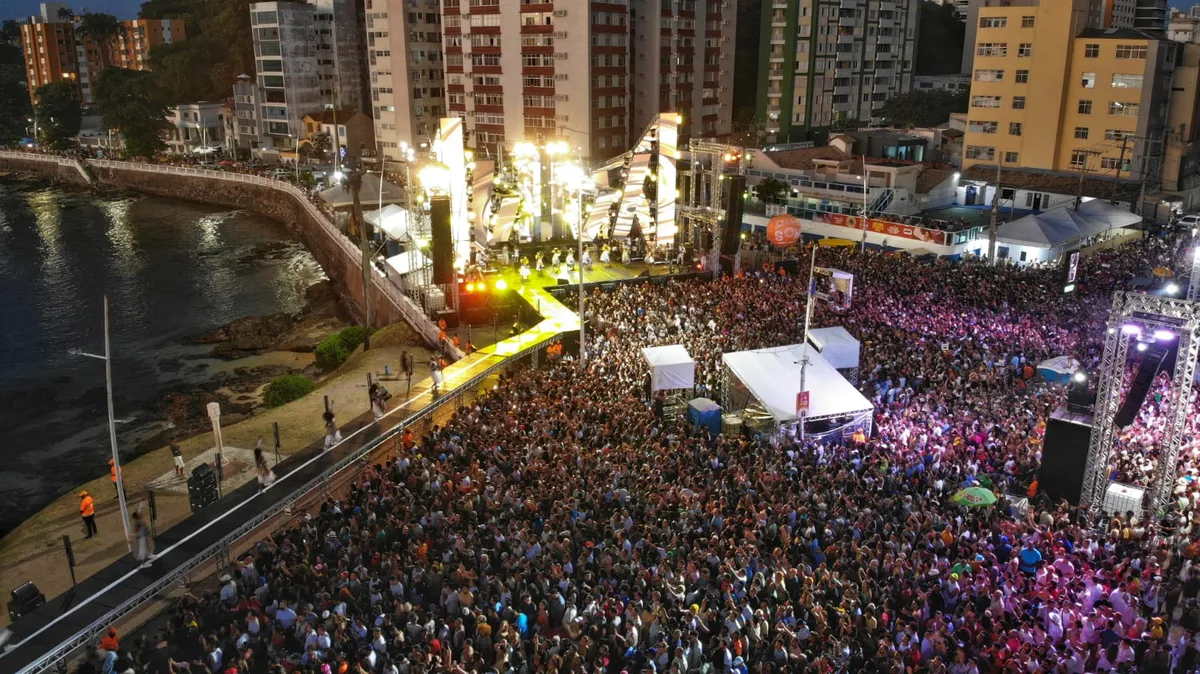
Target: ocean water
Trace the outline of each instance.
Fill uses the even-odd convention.
[[[69,354],[70,348],[103,354],[103,296],[108,295],[116,419],[123,458],[148,433],[163,428],[152,406],[163,392],[202,381],[212,372],[202,359],[211,347],[188,344],[188,339],[242,316],[301,310],[306,287],[324,277],[319,265],[282,225],[253,214],[178,200],[132,194],[103,195],[0,180],[0,429],[0,457],[0,535],[75,485],[107,473],[108,443],[103,361]],[[286,242],[287,246],[268,256],[253,256],[256,244]]]

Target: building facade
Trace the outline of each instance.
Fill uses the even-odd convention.
[[[438,127],[438,119],[446,114],[445,68],[442,56],[442,19],[439,0],[366,0],[366,34],[370,91],[370,107],[374,121],[374,134],[377,152],[387,160],[399,160],[404,156],[403,145],[417,147],[422,143],[430,143]]]
[[[763,12],[760,52],[758,118],[766,121],[768,136],[780,143],[807,140],[812,130],[850,121],[868,122],[876,109],[892,96],[911,91],[920,3],[897,0],[844,0],[835,3],[822,0],[774,0]]]
[[[1089,29],[1079,9],[1086,9],[1089,0],[1043,0],[1039,2],[988,3],[980,10],[963,160],[964,168],[983,165],[1082,173],[1119,179],[1156,181],[1161,172],[1163,146],[1172,81],[1180,46],[1147,32],[1130,29]]]
[[[257,74],[255,97],[258,151],[269,154],[287,154],[293,158],[303,131],[304,116],[328,108],[363,108],[362,92],[365,74],[364,49],[354,49],[362,43],[353,0],[314,0],[307,3],[279,2],[252,3],[250,8]]]
[[[136,19],[119,22],[121,29],[108,43],[100,44],[77,33],[77,22],[65,3],[42,3],[38,15],[29,17],[20,28],[31,99],[38,87],[53,82],[69,81],[77,86],[81,102],[85,105],[91,104],[96,77],[104,67],[109,66],[139,70],[149,70],[149,52],[154,45],[178,41],[186,38],[184,21],[176,19],[151,20]]]

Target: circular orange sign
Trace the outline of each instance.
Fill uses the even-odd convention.
[[[771,244],[777,247],[785,248],[795,244],[801,237],[801,222],[799,218],[789,214],[781,214],[773,217],[768,223],[767,236]]]

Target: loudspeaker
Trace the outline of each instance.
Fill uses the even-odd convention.
[[[721,254],[731,256],[737,253],[740,246],[740,240],[744,211],[746,183],[745,176],[738,174],[727,175],[728,193],[726,207],[726,216],[723,224]]]
[[[722,274],[732,278],[734,273],[735,263],[735,255],[726,255],[722,254],[719,261]]]
[[[209,463],[202,463],[193,470],[192,475],[188,480],[188,487],[189,503],[193,511],[207,507],[218,501],[217,476]]]
[[[1165,368],[1173,369],[1177,350],[1176,342],[1167,345],[1151,342],[1143,353],[1136,375],[1122,404],[1114,417],[1113,424],[1119,428],[1124,428],[1132,424],[1145,401],[1146,396],[1157,374]]]
[[[1046,494],[1055,501],[1065,498],[1072,505],[1079,505],[1083,485],[1089,442],[1092,429],[1089,417],[1076,417],[1074,421],[1068,420],[1066,411],[1062,407],[1053,414],[1047,424],[1041,465],[1038,473],[1039,491]]]
[[[701,232],[700,243],[701,255],[705,256],[710,253],[713,247],[713,233],[707,229]]]
[[[451,207],[450,198],[445,196],[432,197],[430,204],[433,283],[439,285],[447,285],[455,282],[455,275],[453,266],[454,254],[451,230]]]
[[[45,595],[30,581],[28,581],[11,591],[11,599],[8,603],[8,609],[10,620],[14,622],[21,617],[30,613],[45,603]]]

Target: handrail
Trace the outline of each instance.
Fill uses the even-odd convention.
[[[491,366],[455,388],[453,395],[447,395],[419,411],[413,413],[358,449],[349,453],[332,466],[283,499],[246,521],[201,552],[185,561],[170,572],[77,632],[71,637],[21,669],[17,674],[39,674],[50,671],[77,649],[97,638],[116,621],[177,582],[187,574],[222,552],[269,520],[330,482],[341,473],[396,438],[403,430],[433,415],[512,363],[559,339],[559,333],[544,338]],[[261,496],[260,491],[179,542],[184,542],[209,526],[213,526],[242,506]],[[278,478],[273,488],[277,488],[307,463]],[[340,445],[371,426],[367,425],[342,440]],[[384,416],[386,418],[403,409],[403,404]],[[0,653],[1,663],[8,653]],[[79,605],[90,601],[86,598]]]
[[[316,207],[304,192],[291,183],[273,178],[255,175],[172,165],[97,159],[88,159],[87,164],[94,167],[193,176],[263,186],[284,192],[303,205],[310,217],[320,225],[326,236],[331,238],[343,251],[361,272],[361,251],[339,231],[326,214]],[[377,269],[371,269],[372,286],[384,295],[412,328],[418,332],[428,345],[439,346],[438,329],[420,308],[387,277],[382,278]],[[0,158],[23,159],[55,163],[61,166],[73,166],[83,173],[83,168],[80,162],[72,158],[28,152],[0,151]],[[455,359],[461,359],[464,355],[458,348],[449,346]]]

